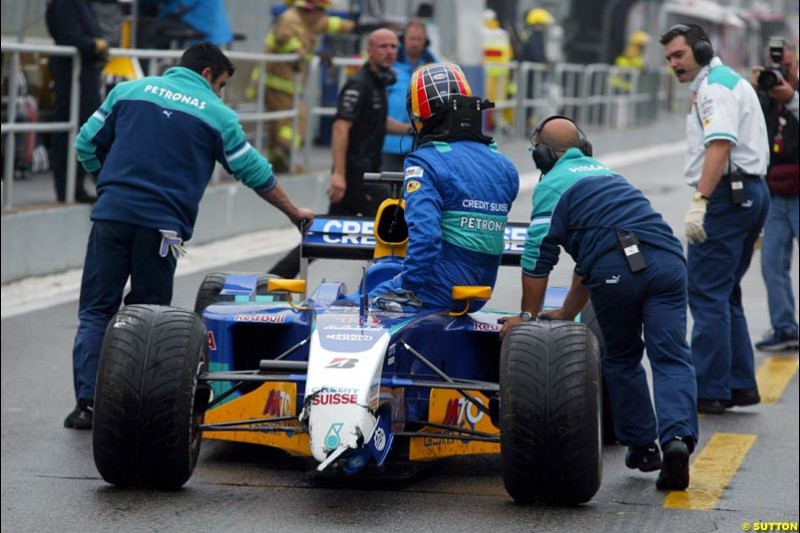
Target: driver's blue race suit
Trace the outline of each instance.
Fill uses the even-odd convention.
[[[450,293],[455,285],[494,286],[504,247],[504,235],[508,214],[519,187],[519,175],[512,163],[498,151],[494,143],[489,145],[470,140],[461,140],[452,142],[433,142],[424,144],[405,159],[404,197],[406,204],[405,214],[409,236],[407,254],[401,273],[370,290],[370,298],[377,298],[388,293],[402,295],[412,292],[425,308],[451,309],[455,306]],[[479,310],[485,302],[473,301],[469,311]]]

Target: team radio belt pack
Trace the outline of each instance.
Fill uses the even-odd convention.
[[[630,269],[633,274],[645,269],[647,266],[639,245],[639,240],[633,232],[617,229],[616,232],[618,241],[624,253]]]
[[[616,232],[619,247],[623,252],[629,267],[633,274],[646,269],[647,265],[640,247],[640,242],[635,234],[631,231],[622,229],[617,227],[599,226],[592,225],[588,226],[569,227],[567,231],[599,229],[612,230]]]

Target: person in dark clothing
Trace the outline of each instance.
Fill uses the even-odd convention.
[[[764,67],[754,67],[751,82],[756,89],[766,121],[770,149],[770,162],[766,181],[770,191],[770,208],[765,222],[761,254],[761,269],[767,292],[767,297],[772,328],[754,345],[759,351],[774,352],[797,350],[800,342],[791,274],[792,261],[795,256],[794,241],[800,239],[798,227],[800,216],[800,130],[798,96],[798,65],[795,47],[787,43],[783,47],[780,65],[781,77],[775,77],[771,88],[759,87],[758,79],[763,77]]]
[[[81,68],[79,76],[79,89],[80,93],[78,119],[79,124],[83,124],[100,105],[100,74],[107,59],[108,43],[103,37],[91,6],[86,0],[53,0],[47,4],[46,19],[47,29],[57,45],[77,47],[80,53]],[[70,117],[70,105],[72,86],[72,58],[67,56],[53,56],[48,61],[55,92],[55,105],[53,115],[53,122],[68,122]],[[66,202],[66,180],[68,164],[78,164],[67,160],[68,133],[53,133],[50,156],[57,201]],[[93,202],[95,198],[86,192],[83,185],[85,174],[84,168],[77,166],[75,200],[82,202]]]
[[[525,22],[526,26],[523,36],[523,44],[521,52],[519,56],[522,61],[538,63],[547,63],[545,36],[547,30],[553,23],[553,17],[546,10],[539,8],[532,9],[527,13]]]
[[[65,418],[64,427],[75,429],[91,429],[97,371],[106,328],[122,302],[126,282],[130,278],[131,288],[124,300],[125,304],[169,305],[172,298],[174,275],[183,242],[191,239],[200,203],[216,162],[266,201],[276,207],[296,225],[313,220],[313,211],[295,206],[276,179],[270,164],[246,140],[237,114],[220,99],[221,91],[234,71],[233,65],[218,47],[210,43],[201,43],[188,48],[181,57],[180,66],[170,68],[163,76],[142,78],[117,85],[81,129],[76,142],[78,159],[86,170],[98,176],[98,199],[91,212],[92,225],[83,270],[78,313],[79,323],[73,347],[73,376],[77,407]]]
[[[614,415],[614,431],[622,444],[629,446],[625,465],[646,472],[662,469],[655,485],[660,490],[685,490],[689,483],[689,457],[698,439],[698,422],[695,410],[697,390],[695,372],[686,338],[687,270],[680,243],[660,214],[655,211],[642,193],[619,175],[592,157],[591,144],[572,120],[558,114],[543,121],[533,133],[533,158],[544,177],[534,192],[532,217],[522,258],[522,313],[506,320],[501,336],[511,327],[534,318],[572,321],[591,297],[606,345],[602,365]],[[550,272],[558,260],[560,245],[575,260],[576,266],[571,287],[562,308],[541,312]],[[641,364],[645,346],[653,371],[654,413],[644,369]],[[663,460],[654,440],[659,439]]]
[[[547,64],[546,35],[554,20],[549,12],[539,7],[528,11],[525,21],[526,28],[523,33],[520,49],[517,55],[520,61],[542,64]],[[526,99],[540,99],[546,96],[546,86],[549,74],[541,71],[528,71],[527,76],[527,84]],[[526,121],[532,128],[535,121],[535,109],[529,107],[526,111]]]
[[[386,87],[397,81],[391,69],[397,57],[398,39],[394,32],[386,29],[379,29],[370,34],[367,47],[368,60],[360,71],[347,80],[339,93],[332,137],[333,171],[328,193],[330,200],[329,214],[339,216],[374,216],[382,201],[391,195],[387,186],[365,184],[363,177],[365,172],[380,172],[383,142],[386,132],[398,134],[407,133],[409,126],[387,116],[387,104]],[[271,273],[284,278],[293,278],[299,271],[299,246],[291,251],[271,269]]]

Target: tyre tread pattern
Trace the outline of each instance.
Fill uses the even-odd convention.
[[[190,311],[165,306],[135,305],[122,308],[113,318],[108,328],[102,345],[95,401],[93,439],[95,463],[105,481],[120,486],[148,486],[164,489],[176,489],[182,486],[192,474],[199,452],[199,419],[196,410],[205,408],[198,400],[197,372],[208,363],[206,330],[198,316]]]
[[[504,482],[509,493],[518,502],[527,503],[542,499],[559,504],[574,505],[590,500],[599,488],[602,474],[598,413],[601,406],[599,352],[597,340],[583,324],[571,322],[535,322],[521,325],[512,330],[506,338],[501,351],[500,387],[501,391],[501,445]]]

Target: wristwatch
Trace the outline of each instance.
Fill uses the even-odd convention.
[[[708,203],[710,202],[710,198],[698,191],[696,191],[693,196],[693,201],[703,200],[707,203]]]
[[[524,322],[528,322],[533,320],[533,316],[530,312],[526,311],[522,311],[519,316],[522,320]]]

